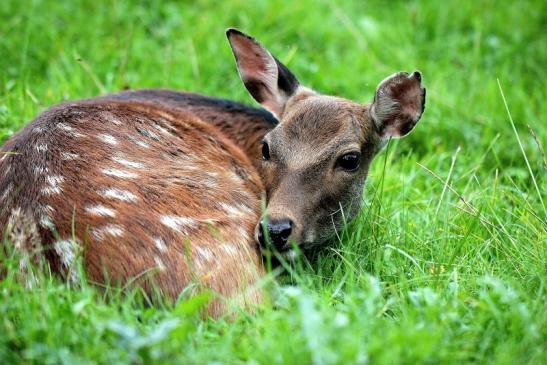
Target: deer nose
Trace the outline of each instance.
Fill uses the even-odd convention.
[[[268,235],[270,239],[272,244],[276,249],[280,251],[284,249],[287,243],[292,231],[293,225],[293,221],[289,219],[285,218],[286,219],[274,220],[269,220],[267,227]],[[258,237],[260,245],[265,248],[267,244],[263,230],[264,230],[264,221],[260,220],[260,226],[258,232]]]

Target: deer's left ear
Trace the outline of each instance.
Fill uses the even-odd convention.
[[[399,72],[383,80],[378,87],[370,110],[372,118],[382,138],[399,137],[405,136],[412,130],[419,120],[424,110],[425,106],[426,89],[421,86],[421,74],[416,71],[409,75],[407,72]]]
[[[298,81],[291,71],[273,56],[261,45],[253,38],[235,29],[231,28],[226,31],[228,39],[236,60],[238,71],[245,86],[254,99],[271,112],[277,117],[281,115],[287,101],[296,91],[299,85]]]

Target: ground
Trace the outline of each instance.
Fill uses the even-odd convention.
[[[391,142],[375,160],[367,186],[362,214],[325,248],[281,274],[275,297],[255,314],[243,313],[234,320],[201,320],[198,313],[206,298],[182,296],[178,303],[149,306],[138,292],[100,291],[84,282],[68,286],[49,274],[38,273],[38,281],[31,291],[20,285],[13,257],[0,259],[9,267],[0,284],[0,363],[29,363],[342,364],[447,363],[546,364],[546,254],[547,232],[545,156],[546,127],[547,3],[543,1],[341,1],[195,1],[191,2],[101,1],[35,1],[3,0],[0,5],[0,143],[31,120],[40,111],[63,100],[89,97],[126,88],[158,87],[193,91],[253,103],[240,81],[223,31],[231,25],[256,36],[307,85],[322,92],[370,102],[376,86],[385,76],[400,70],[421,70],[428,91],[426,110],[416,129],[405,139]]]

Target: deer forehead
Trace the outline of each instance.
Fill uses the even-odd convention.
[[[289,103],[282,117],[281,122],[273,132],[279,134],[284,141],[296,140],[300,143],[309,143],[316,144],[319,142],[325,142],[338,139],[346,139],[352,136],[359,138],[361,126],[366,123],[367,110],[366,107],[357,103],[337,97],[321,95],[308,95],[304,97],[297,95],[292,102]],[[326,143],[319,143],[323,145]]]
[[[301,165],[307,165],[321,162],[345,151],[359,149],[363,139],[363,129],[366,124],[366,107],[341,98],[326,96],[310,96],[292,103],[285,113],[280,124],[264,138],[273,150],[283,161]]]

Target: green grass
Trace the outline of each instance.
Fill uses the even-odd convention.
[[[36,287],[29,291],[18,282],[13,259],[3,259],[10,267],[0,285],[0,363],[116,363],[339,364],[451,363],[546,364],[546,247],[547,239],[545,142],[547,138],[547,30],[547,3],[543,1],[413,1],[409,2],[351,1],[339,2],[303,0],[290,4],[283,1],[216,1],[170,2],[30,1],[7,0],[0,2],[0,142],[8,138],[42,110],[65,99],[77,99],[129,88],[159,87],[187,90],[252,102],[239,80],[223,30],[234,25],[258,38],[296,73],[301,81],[319,91],[370,102],[377,84],[387,75],[400,70],[421,69],[428,92],[426,112],[412,135],[393,143],[375,160],[366,189],[366,202],[361,215],[341,233],[340,239],[283,274],[273,305],[266,305],[253,315],[243,313],[234,321],[201,320],[198,313],[204,297],[184,298],[177,303],[148,306],[138,291],[122,295],[114,289],[105,293],[83,283],[72,287],[47,274],[40,274]]]

